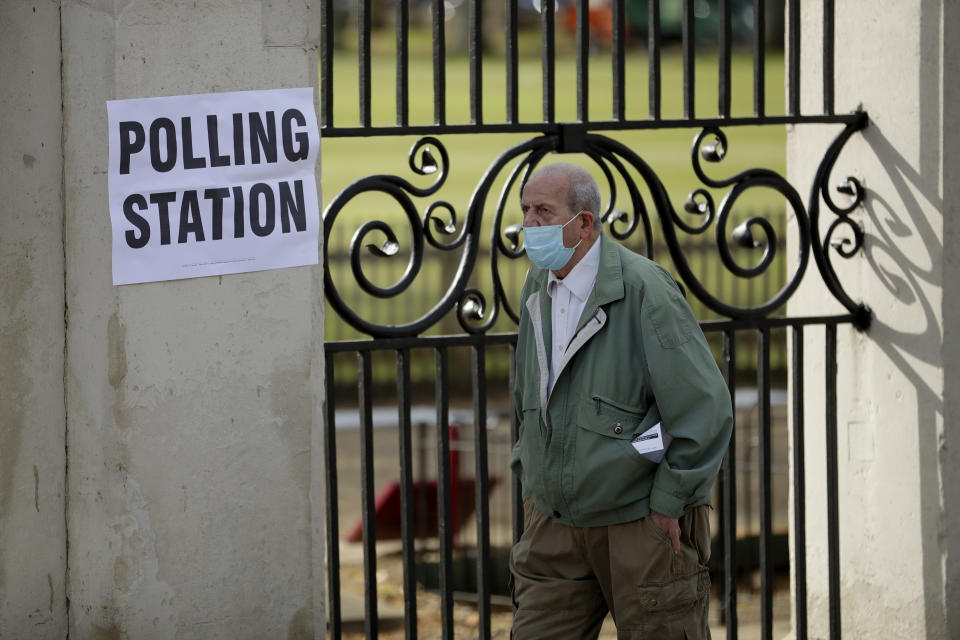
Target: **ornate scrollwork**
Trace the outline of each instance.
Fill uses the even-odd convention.
[[[757,317],[766,315],[783,305],[800,283],[809,259],[809,228],[805,209],[798,193],[782,175],[768,169],[755,168],[741,171],[729,177],[717,179],[709,176],[701,164],[701,160],[711,163],[721,163],[728,154],[729,143],[723,131],[714,127],[709,127],[702,130],[694,139],[691,158],[694,171],[700,181],[707,186],[716,189],[730,188],[724,197],[716,214],[716,238],[719,256],[724,267],[739,278],[754,278],[766,273],[773,262],[778,244],[774,226],[765,218],[752,216],[736,226],[728,237],[727,230],[731,214],[738,198],[751,188],[762,187],[774,189],[784,197],[794,213],[799,230],[798,254],[795,269],[781,289],[768,300],[756,306],[747,308],[734,307],[718,300],[696,282],[691,282],[684,272],[684,282],[707,306],[723,315],[734,317]],[[738,246],[753,249],[764,249],[760,259],[752,266],[744,267],[737,263],[731,251],[730,239]],[[713,205],[708,192],[697,188],[691,194],[688,203],[699,193],[705,201],[698,209],[712,219]],[[700,232],[713,221],[709,219],[694,230]],[[679,258],[685,264],[681,271],[686,271],[684,256],[672,254],[675,261]]]
[[[862,203],[865,193],[861,183],[851,176],[837,187],[838,192],[850,197],[850,202],[845,208],[836,204],[830,194],[829,185],[830,176],[841,151],[851,136],[868,125],[866,113],[860,112],[857,120],[847,126],[835,139],[828,149],[818,168],[812,187],[809,206],[810,224],[814,231],[812,239],[812,251],[823,280],[836,299],[855,315],[857,327],[863,329],[869,326],[871,317],[870,309],[865,305],[854,301],[843,288],[833,267],[827,247],[833,247],[842,258],[850,258],[862,248],[864,235],[860,227],[849,215]],[[828,227],[823,240],[819,237],[820,198],[837,217]],[[843,225],[853,233],[853,239],[833,239],[834,232]]]
[[[693,189],[684,203],[682,216],[673,206],[662,182],[645,160],[623,144],[602,135],[584,133],[574,148],[568,148],[559,133],[532,138],[503,152],[488,169],[472,195],[462,224],[453,205],[445,201],[430,202],[421,217],[411,197],[432,197],[445,182],[449,166],[447,152],[438,139],[427,137],[418,140],[409,151],[409,167],[417,175],[436,175],[433,184],[421,189],[395,175],[374,175],[354,182],[333,199],[324,214],[324,232],[327,239],[338,214],[353,197],[372,190],[390,195],[406,214],[412,240],[406,272],[390,287],[375,286],[362,271],[361,248],[381,258],[399,255],[401,248],[394,230],[382,221],[367,221],[356,231],[350,245],[350,262],[354,278],[362,290],[381,299],[404,293],[421,269],[425,244],[438,251],[460,251],[458,264],[438,302],[422,316],[407,324],[386,325],[369,322],[347,306],[338,293],[325,260],[326,295],[334,308],[350,325],[375,337],[417,336],[454,308],[459,325],[468,333],[484,333],[493,326],[502,311],[516,323],[519,317],[506,293],[500,274],[500,259],[515,260],[524,256],[520,224],[503,225],[508,204],[548,152],[581,152],[594,161],[604,176],[609,200],[601,219],[611,236],[621,241],[641,230],[648,257],[653,257],[653,228],[651,212],[655,212],[674,266],[687,289],[709,308],[729,318],[764,317],[782,306],[799,285],[812,252],[831,293],[850,310],[869,319],[869,310],[851,300],[842,289],[825,247],[833,246],[842,257],[850,257],[862,247],[863,233],[849,215],[861,203],[864,191],[860,183],[850,177],[836,191],[851,198],[851,203],[841,208],[831,197],[825,183],[844,143],[861,125],[849,125],[829,148],[815,179],[808,209],[797,192],[779,173],[763,168],[748,169],[720,179],[708,174],[701,162],[720,165],[728,154],[729,143],[722,129],[706,127],[694,138],[691,157],[694,173],[704,186]],[[734,206],[741,194],[755,187],[773,189],[787,200],[798,226],[797,257],[794,270],[780,290],[757,306],[734,306],[718,299],[699,281],[687,261],[677,231],[696,236],[714,228],[718,253],[723,267],[738,278],[754,278],[766,273],[775,259],[777,243],[776,230],[767,218],[751,216],[728,231]],[[489,264],[493,292],[465,287],[476,265],[483,213],[491,190],[511,163],[495,205],[490,239]],[[731,245],[763,250],[760,258],[753,265],[741,266],[734,257]],[[837,217],[821,240],[818,231],[819,196]],[[833,238],[841,225],[853,230],[853,238]],[[709,189],[728,189],[718,207]],[[628,203],[618,204],[618,185],[625,185]],[[385,239],[378,244],[368,240],[381,234]],[[638,185],[643,184],[650,196],[646,199]]]
[[[445,250],[455,249],[461,245],[465,238],[464,234],[450,242],[442,242],[434,237],[435,232],[443,235],[450,236],[456,235],[456,213],[454,208],[450,203],[443,201],[437,201],[429,205],[425,212],[423,222],[424,234],[429,244],[435,248]],[[445,209],[449,214],[450,218],[449,222],[445,222],[435,215],[436,209]]]
[[[396,234],[389,224],[378,220],[367,221],[358,228],[350,243],[349,256],[352,274],[360,288],[367,293],[380,298],[392,298],[407,290],[418,274],[422,266],[425,238],[430,245],[445,250],[455,249],[465,241],[465,229],[461,230],[460,236],[447,243],[440,242],[434,234],[456,235],[456,213],[453,206],[444,202],[436,202],[428,208],[422,219],[411,197],[427,197],[436,193],[444,184],[449,168],[449,160],[445,147],[434,137],[424,137],[414,144],[408,155],[408,163],[412,171],[419,175],[437,175],[433,183],[426,187],[418,187],[400,177],[391,175],[372,175],[352,183],[332,200],[323,215],[325,244],[329,242],[330,232],[339,214],[351,199],[365,192],[380,192],[391,196],[400,206],[406,216],[412,240],[410,256],[405,272],[398,281],[388,287],[376,286],[364,273],[361,257],[363,247],[377,257],[392,257],[399,253],[400,245]],[[364,319],[348,306],[340,295],[331,275],[326,251],[324,257],[326,298],[341,317],[354,327],[371,335],[408,335],[422,325],[429,326],[445,313],[433,309],[417,322],[408,325],[383,326]],[[375,231],[387,238],[379,245],[365,240]],[[450,220],[444,223],[436,214],[436,210],[442,208],[448,212]],[[440,157],[439,163],[430,149],[435,148]]]
[[[630,215],[627,211],[615,209],[617,198],[616,182],[611,167],[621,175],[626,175],[626,169],[622,162],[615,156],[604,157],[596,153],[587,153],[600,167],[605,177],[610,195],[607,211],[601,216],[601,220],[608,225],[611,236],[619,240],[623,240],[633,234],[642,222],[647,257],[653,258],[653,233],[651,220],[643,198],[637,186],[633,180],[626,180],[631,205],[634,213]],[[619,223],[625,224],[625,228],[617,228]]]

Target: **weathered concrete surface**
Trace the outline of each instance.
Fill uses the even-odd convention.
[[[944,281],[951,293],[942,298],[943,328],[943,380],[944,390],[943,431],[937,435],[936,451],[939,462],[939,480],[935,496],[940,512],[934,530],[939,544],[938,553],[933,554],[934,562],[941,565],[931,567],[931,572],[943,571],[944,595],[936,600],[936,607],[928,608],[928,615],[940,616],[941,606],[945,609],[946,637],[960,637],[960,567],[960,302],[955,294],[960,277],[960,3],[944,2],[942,8],[942,33],[941,38],[943,70],[941,84],[943,109],[941,147],[943,170],[941,185],[943,192],[943,259]]]
[[[70,632],[76,638],[307,638],[322,630],[322,593],[315,592],[319,538],[312,509],[319,487],[312,441],[320,414],[322,323],[320,267],[310,267],[119,287],[112,287],[110,225],[107,209],[107,99],[316,85],[315,13],[302,2],[188,2],[95,0],[63,3],[65,203],[66,210],[67,398],[70,497],[68,505]]]
[[[63,638],[66,632],[65,609],[64,433],[63,370],[64,359],[62,157],[61,149],[60,36],[59,2],[40,1],[32,3],[16,2],[0,3],[0,222],[0,638]]]
[[[873,324],[866,334],[844,326],[838,332],[838,428],[842,618],[844,637],[960,638],[956,585],[960,563],[960,510],[957,499],[960,426],[957,331],[960,301],[955,293],[958,274],[957,200],[960,171],[956,149],[960,142],[957,46],[960,24],[956,3],[922,0],[888,1],[869,3],[836,3],[836,111],[849,113],[861,104],[871,117],[869,127],[849,141],[829,182],[833,186],[852,174],[868,189],[865,204],[851,215],[867,234],[864,249],[848,261],[834,253],[833,262],[847,291],[873,308]],[[827,592],[823,377],[825,372],[823,331],[806,331],[806,439],[808,600],[811,638],[827,636]],[[819,113],[822,108],[821,4],[802,4],[803,112]],[[790,182],[807,190],[823,153],[839,128],[817,125],[794,128],[788,135],[788,165]],[[790,315],[828,312],[823,287],[810,278],[790,304]],[[835,216],[824,207],[820,237]]]

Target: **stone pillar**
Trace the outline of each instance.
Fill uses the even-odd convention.
[[[311,442],[321,420],[322,365],[322,279],[320,266],[114,287],[111,283],[111,233],[107,205],[107,100],[198,93],[317,85],[317,35],[320,3],[243,0],[227,2],[64,0],[62,8],[67,344],[66,376],[70,637],[215,639],[320,637],[324,629],[319,545],[319,452]]]
[[[847,143],[829,183],[833,186],[852,174],[868,190],[863,206],[852,215],[866,233],[865,247],[849,261],[834,253],[833,261],[848,294],[873,308],[873,323],[866,333],[842,326],[838,335],[838,440],[842,627],[844,637],[960,638],[957,579],[960,571],[960,513],[958,495],[960,459],[960,355],[956,332],[960,314],[957,205],[960,188],[959,66],[960,11],[955,3],[929,0],[836,3],[836,111],[849,112],[861,105],[870,116],[870,126]],[[810,637],[828,636],[824,441],[824,333],[809,329],[805,343],[808,602]],[[821,3],[802,3],[803,113],[822,112]],[[839,128],[821,124],[793,128],[788,135],[788,173],[792,184],[809,186],[820,158]],[[790,315],[828,313],[825,290],[813,273],[789,305]],[[825,210],[820,235],[835,216]]]
[[[0,638],[52,639],[66,636],[64,480],[64,287],[61,122],[59,2],[0,3],[0,207],[0,480]]]

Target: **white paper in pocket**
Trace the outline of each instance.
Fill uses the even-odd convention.
[[[655,463],[659,463],[663,458],[666,450],[673,438],[661,428],[663,423],[659,422],[654,425],[642,433],[636,436],[631,442],[636,451]]]

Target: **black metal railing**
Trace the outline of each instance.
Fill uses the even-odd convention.
[[[801,25],[799,1],[787,3],[788,26],[786,37],[787,71],[785,81],[788,93],[786,109],[782,114],[768,114],[766,90],[768,36],[765,25],[766,0],[752,0],[753,29],[750,41],[753,57],[753,113],[737,116],[732,114],[731,52],[734,46],[731,30],[733,0],[716,0],[717,24],[718,111],[714,117],[697,117],[695,106],[697,37],[694,15],[695,0],[681,0],[683,9],[681,50],[683,59],[683,117],[662,118],[661,30],[649,28],[647,38],[649,118],[627,119],[625,0],[612,0],[612,35],[610,50],[612,116],[608,119],[592,117],[589,112],[589,39],[587,0],[576,0],[576,122],[587,124],[591,131],[642,129],[726,127],[763,124],[856,123],[858,114],[834,112],[834,13],[832,0],[823,3],[822,34],[822,111],[801,114]],[[540,2],[542,120],[524,123],[519,117],[520,88],[518,78],[518,1],[506,0],[505,41],[506,116],[503,122],[487,122],[483,109],[484,34],[480,0],[469,1],[469,122],[447,122],[446,39],[444,0],[432,0],[433,84],[433,123],[411,123],[410,114],[409,0],[395,0],[395,122],[392,126],[373,126],[371,117],[373,101],[371,70],[371,0],[358,0],[356,13],[358,20],[359,123],[347,126],[334,120],[334,62],[337,33],[333,2],[325,2],[322,13],[320,118],[323,137],[402,135],[435,135],[459,133],[556,133],[561,124],[556,117],[556,72],[555,4]],[[660,24],[660,0],[648,1],[649,25]]]
[[[415,350],[431,354],[435,362],[434,425],[451,425],[450,404],[451,377],[466,376],[472,389],[472,441],[463,449],[474,451],[473,485],[477,512],[475,521],[476,581],[465,588],[475,592],[480,637],[489,637],[493,562],[490,539],[493,520],[502,523],[502,514],[491,513],[489,495],[491,476],[509,473],[502,455],[498,466],[488,463],[487,428],[489,403],[485,372],[488,349],[514,348],[516,334],[489,334],[348,341],[327,344],[327,423],[325,443],[328,497],[333,502],[327,510],[331,637],[342,634],[339,544],[342,534],[336,500],[342,457],[338,452],[337,379],[332,362],[336,354],[357,353],[359,434],[365,622],[367,637],[376,637],[378,621],[377,534],[374,473],[375,447],[387,451],[378,455],[395,458],[401,493],[402,577],[407,638],[418,637],[417,629],[418,521],[413,489],[417,457],[424,454],[412,441],[410,361]],[[774,556],[773,501],[771,452],[774,428],[771,407],[771,370],[769,366],[771,331],[789,330],[792,347],[792,466],[790,479],[794,494],[794,528],[793,587],[797,637],[806,637],[806,554],[802,552],[806,535],[804,444],[804,334],[811,326],[827,332],[826,361],[831,363],[823,388],[827,400],[824,419],[827,452],[828,514],[826,525],[830,541],[826,560],[830,573],[830,628],[839,633],[839,556],[838,537],[835,349],[837,326],[854,322],[854,315],[819,317],[776,318],[753,321],[714,321],[700,325],[708,336],[720,334],[723,345],[721,366],[735,404],[741,385],[753,382],[757,388],[756,446],[758,467],[748,474],[736,468],[737,450],[748,445],[732,437],[717,485],[720,544],[714,566],[719,576],[719,595],[728,638],[738,638],[737,580],[744,566],[758,569],[762,637],[773,637],[773,582],[780,562]],[[451,511],[455,508],[454,487],[458,481],[451,469],[451,444],[448,429],[435,428],[434,455],[427,457],[435,466],[437,522],[433,534],[436,544],[441,621],[445,637],[452,637],[452,611],[454,590],[454,537]],[[377,390],[371,379],[370,360],[375,354],[393,354],[396,364],[396,441],[376,439],[372,412],[377,403]],[[738,492],[755,496],[760,519],[758,531],[748,534],[757,539],[759,554],[745,557],[736,544],[745,506],[737,501]],[[738,374],[737,336],[752,333],[758,342],[755,380],[751,381]],[[512,536],[521,534],[522,510],[518,484],[511,489]],[[470,350],[471,364],[468,371],[451,371],[448,356],[451,349]],[[738,485],[737,475],[754,485],[749,489]],[[516,439],[516,422],[511,412],[512,439]]]
[[[738,336],[756,336],[754,383],[757,389],[757,500],[760,516],[756,565],[760,571],[761,637],[773,637],[774,559],[771,392],[776,372],[771,369],[773,333],[790,339],[791,479],[794,494],[792,588],[796,637],[808,637],[804,433],[822,425],[826,440],[829,637],[840,638],[840,568],[838,526],[836,379],[837,329],[844,324],[867,328],[871,311],[845,290],[831,260],[858,254],[864,235],[854,216],[865,195],[859,180],[849,176],[831,191],[831,172],[846,142],[869,122],[865,113],[835,113],[833,1],[823,2],[821,111],[801,113],[800,2],[786,3],[786,101],[783,113],[769,113],[767,94],[768,5],[762,0],[752,0],[752,28],[746,43],[752,53],[752,112],[738,115],[733,107],[734,0],[709,3],[716,11],[717,112],[704,117],[697,110],[697,54],[701,52],[694,0],[683,0],[681,22],[682,116],[664,117],[663,56],[670,48],[660,27],[664,5],[657,0],[646,3],[647,118],[628,117],[638,82],[627,74],[627,0],[611,1],[611,116],[598,118],[590,110],[591,37],[586,0],[575,1],[576,119],[557,119],[555,5],[545,0],[539,17],[542,118],[521,121],[519,66],[523,17],[517,0],[506,0],[503,27],[504,121],[491,122],[484,110],[483,74],[489,70],[481,0],[467,0],[468,119],[451,122],[447,112],[446,25],[444,0],[430,2],[433,122],[414,122],[410,112],[410,0],[395,0],[395,125],[373,125],[373,104],[383,98],[372,85],[373,34],[371,0],[356,4],[359,106],[356,124],[335,121],[334,57],[354,54],[337,48],[335,3],[323,3],[320,112],[324,138],[420,135],[407,157],[409,172],[434,180],[420,188],[397,173],[359,176],[328,200],[323,213],[325,297],[338,319],[369,338],[325,343],[327,396],[325,438],[330,636],[343,635],[340,515],[344,500],[359,505],[366,638],[378,636],[376,449],[395,451],[399,481],[405,637],[418,638],[417,574],[421,548],[411,413],[416,383],[411,378],[411,361],[420,351],[433,355],[433,392],[427,401],[435,408],[435,547],[441,636],[454,638],[454,491],[459,482],[451,468],[451,378],[464,377],[472,403],[476,569],[477,637],[491,637],[491,475],[487,436],[491,405],[507,403],[515,374],[512,358],[516,335],[495,328],[518,321],[512,291],[503,281],[503,265],[525,256],[517,225],[508,224],[503,214],[530,174],[550,154],[573,154],[592,162],[609,197],[602,217],[606,233],[621,242],[631,237],[649,257],[661,242],[692,301],[723,319],[701,322],[704,332],[721,344],[720,363],[734,401],[745,380],[737,352]],[[785,125],[820,124],[842,128],[826,150],[806,195],[774,169],[753,167],[718,179],[703,164],[720,167],[730,148],[726,132],[732,127]],[[690,191],[680,213],[673,205],[667,188],[644,156],[613,137],[624,131],[680,128],[697,131],[691,152],[691,169],[703,186]],[[719,595],[727,638],[738,637],[738,559],[737,439],[734,435],[718,479]],[[451,169],[444,134],[528,133],[534,137],[511,145],[488,167],[466,204],[437,199]],[[715,232],[716,252],[725,276],[735,279],[775,278],[774,260],[784,260],[783,231],[794,225],[792,272],[777,279],[760,300],[728,300],[690,263],[689,240]],[[338,446],[338,378],[334,360],[346,353],[357,353],[357,397],[346,403],[358,415],[358,487],[339,484],[348,464]],[[410,311],[412,284],[423,271],[427,252],[455,257],[446,263],[447,283],[410,320],[388,321],[341,291],[351,290]],[[409,232],[400,235],[384,220],[363,220],[346,246],[330,246],[340,215],[358,196],[370,193],[386,194],[396,203]],[[823,329],[826,337],[825,415],[814,420],[804,412],[804,339],[808,331]],[[839,310],[835,315],[786,317],[786,304],[809,273],[816,273]],[[753,189],[775,190],[785,201],[783,224],[772,225],[765,215],[750,215],[737,222],[732,211],[740,196]],[[397,444],[385,445],[374,437],[374,407],[396,405]],[[370,260],[395,260],[406,252],[407,266],[391,286],[376,282],[365,273]],[[508,349],[509,375],[489,388],[488,353]],[[374,380],[375,358],[393,357],[396,388],[388,392]],[[521,534],[519,485],[510,483],[512,539]],[[450,352],[465,349],[470,353],[469,372],[450,364]],[[453,317],[456,335],[424,335]],[[742,266],[737,248],[762,253],[750,266]],[[513,442],[516,438],[516,417],[507,404]],[[333,269],[336,255],[349,267]]]

